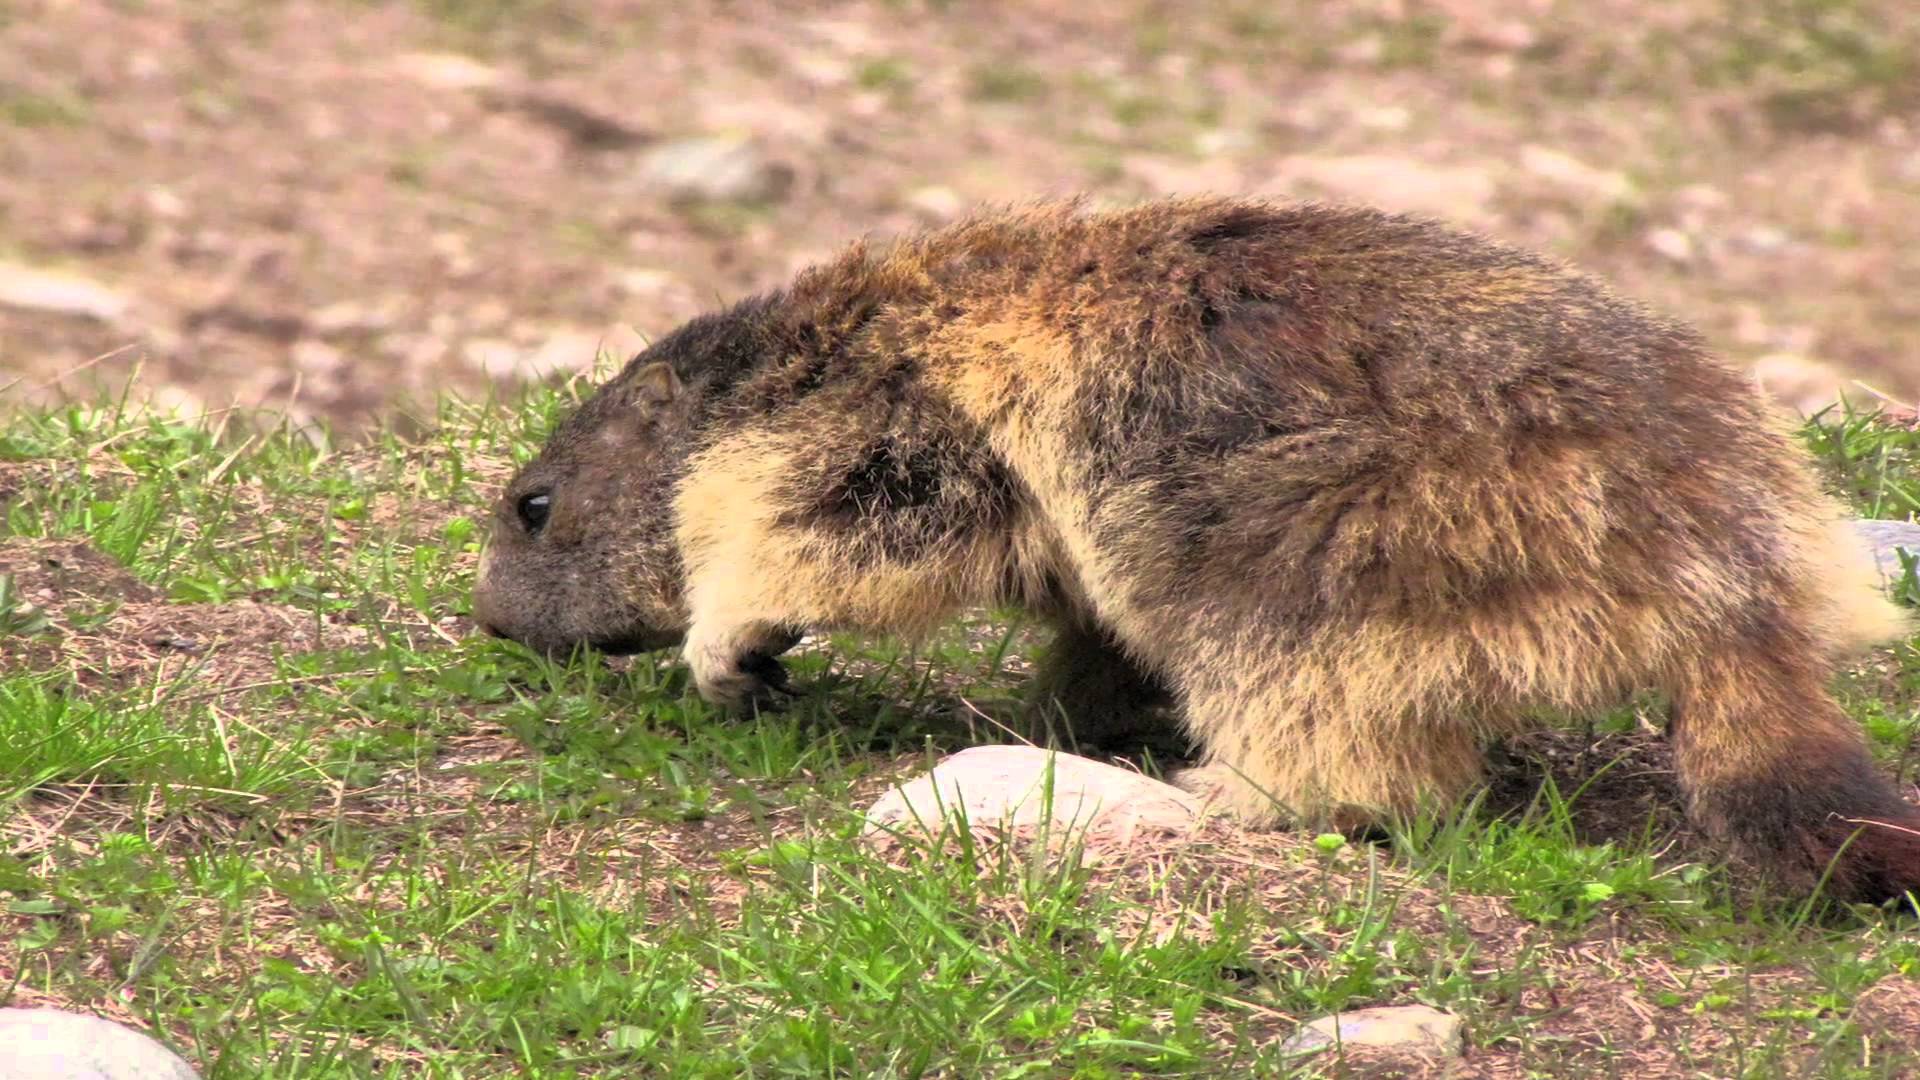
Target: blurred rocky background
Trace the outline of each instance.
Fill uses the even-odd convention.
[[[471,396],[589,366],[599,350],[622,356],[691,314],[771,285],[850,239],[946,222],[973,205],[1082,191],[1112,202],[1197,190],[1352,200],[1432,214],[1571,259],[1703,329],[1791,406],[1814,409],[1844,387],[1905,402],[1920,393],[1920,11],[1912,0],[1317,0],[778,3],[609,0],[0,0],[0,402],[35,403],[121,387],[193,410],[264,405],[352,430],[454,391]]]

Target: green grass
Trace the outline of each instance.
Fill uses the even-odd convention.
[[[1321,1075],[1339,1063],[1282,1052],[1297,1021],[1338,1008],[1423,1001],[1466,1017],[1472,1054],[1546,1077],[1630,1071],[1651,1045],[1704,1076],[1910,1076],[1920,1057],[1876,1032],[1860,1004],[1920,970],[1911,922],[1772,899],[1745,888],[1695,843],[1671,844],[1677,808],[1622,819],[1619,784],[1642,772],[1633,711],[1570,729],[1567,742],[1599,751],[1545,765],[1546,784],[1510,806],[1493,797],[1400,827],[1390,846],[1285,835],[1211,841],[1130,864],[1062,864],[960,836],[874,850],[852,810],[894,777],[955,746],[995,738],[974,712],[1015,696],[1031,637],[1005,615],[988,615],[916,649],[838,638],[795,659],[800,698],[781,714],[729,720],[700,703],[666,659],[546,661],[507,643],[465,636],[466,598],[491,488],[535,448],[575,392],[561,387],[510,408],[450,403],[428,435],[348,445],[267,425],[176,423],[110,405],[19,415],[0,434],[0,783],[0,982],[17,1002],[130,1007],[213,1077]],[[1864,512],[1900,517],[1920,509],[1920,435],[1847,415],[1808,429],[1807,443]],[[1887,765],[1912,775],[1920,658],[1903,649],[1841,687]]]
[[[998,62],[977,65],[968,72],[968,96],[975,101],[1003,103],[1028,102],[1041,98],[1048,92],[1049,86],[1043,74],[1034,69],[1017,63]]]
[[[33,93],[0,82],[0,124],[25,129],[56,128],[75,128],[85,125],[91,117],[91,111],[85,99],[69,92]],[[0,10],[0,28],[6,25],[6,13]]]

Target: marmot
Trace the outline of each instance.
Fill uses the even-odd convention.
[[[473,603],[480,624],[542,650],[644,651],[680,644],[703,697],[730,706],[754,701],[784,677],[776,657],[810,627],[917,635],[982,602],[1021,603],[1059,625],[1047,686],[1095,686],[1103,714],[1168,695],[1204,760],[1176,779],[1257,827],[1288,821],[1350,827],[1457,796],[1479,777],[1483,740],[1541,723],[1542,712],[1605,708],[1646,687],[1670,696],[1675,766],[1695,821],[1804,888],[1832,867],[1831,893],[1882,902],[1920,888],[1920,811],[1904,802],[1827,686],[1837,653],[1909,632],[1804,458],[1743,376],[1708,353],[1700,337],[1563,265],[1427,221],[1360,208],[1221,199],[1178,199],[1101,213],[1070,202],[984,216],[883,246],[858,245],[777,290],[695,319],[652,344],[581,406],[503,492]],[[1078,720],[1125,723],[1066,700]]]

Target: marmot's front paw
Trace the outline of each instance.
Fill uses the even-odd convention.
[[[737,639],[706,640],[691,634],[686,647],[686,657],[701,698],[718,707],[740,711],[767,707],[790,693],[785,666],[776,658],[777,652],[790,648],[797,637],[781,636],[767,643],[745,644]]]

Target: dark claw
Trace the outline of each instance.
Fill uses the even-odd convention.
[[[786,668],[775,656],[759,649],[743,655],[736,665],[740,671],[753,677],[759,685],[754,696],[757,700],[767,700],[772,693],[792,697],[795,692],[790,687]]]

